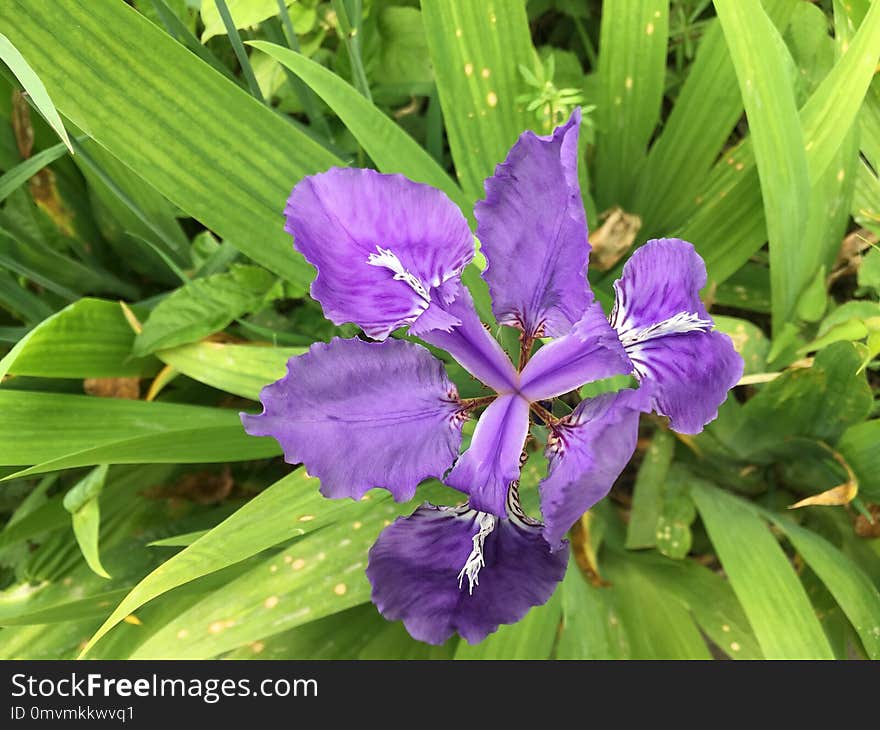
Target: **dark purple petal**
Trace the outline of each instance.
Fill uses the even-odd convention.
[[[651,409],[670,418],[670,427],[681,433],[696,433],[717,416],[718,408],[742,375],[743,363],[728,336],[712,330],[714,324],[699,297],[699,291],[706,283],[705,264],[690,243],[677,239],[651,240],[637,251],[624,266],[622,277],[615,283],[616,301],[611,320],[639,378],[653,394]]]
[[[412,323],[428,308],[435,290],[451,279],[456,278],[473,257],[473,238],[462,212],[441,191],[409,180],[401,175],[384,175],[371,170],[352,168],[335,168],[323,173],[306,177],[293,188],[285,210],[287,219],[286,230],[294,236],[294,245],[319,272],[310,292],[322,305],[325,315],[336,324],[354,322],[374,339],[382,339],[399,326]]]
[[[587,383],[615,375],[630,373],[632,366],[615,332],[608,323],[598,303],[592,303],[569,333],[541,347],[522,371],[520,381],[520,393],[532,402],[562,395]]]
[[[399,518],[382,532],[370,552],[367,576],[373,586],[372,599],[383,616],[390,620],[402,620],[408,632],[417,640],[439,645],[457,632],[470,643],[477,643],[504,624],[514,623],[523,618],[531,607],[543,604],[550,598],[564,574],[568,558],[567,551],[552,552],[542,536],[540,525],[518,514],[509,519],[498,518],[463,507],[436,507],[426,503],[410,517]]]
[[[649,396],[639,390],[623,390],[613,394],[606,394],[584,401],[552,431],[548,440],[548,476],[540,484],[541,511],[545,522],[544,537],[556,549],[562,545],[562,538],[578,518],[606,495],[634,452],[637,440],[639,416],[646,406]]]
[[[309,473],[321,480],[321,492],[326,496],[359,498],[372,487],[386,487],[398,501],[411,500],[420,481],[429,477],[441,477],[454,461],[461,442],[461,417],[455,386],[447,379],[443,365],[420,345],[397,340],[374,343],[353,339],[335,339],[328,343],[315,343],[305,355],[289,359],[287,376],[263,389],[260,396],[264,409],[260,415],[241,414],[246,431],[253,436],[271,436],[281,444],[286,462],[304,464]]]
[[[469,495],[471,504],[474,509],[500,516],[505,516],[508,490],[511,483],[519,478],[520,468],[520,458],[529,427],[529,403],[518,395],[507,394],[501,396],[488,406],[479,419],[470,446],[459,459],[444,481],[450,486]]]
[[[512,392],[516,387],[518,375],[508,356],[498,342],[485,328],[475,310],[470,294],[465,287],[461,285],[461,291],[453,302],[447,305],[442,305],[442,310],[459,321],[460,325],[447,330],[436,328],[426,332],[420,332],[421,318],[410,331],[429,343],[448,352],[470,373],[497,392]],[[425,317],[435,308],[441,309],[441,305],[437,304],[430,307]]]
[[[523,133],[510,151],[506,160],[485,183],[486,199],[476,203],[477,234],[488,265],[482,276],[489,285],[495,315],[500,323],[518,327],[531,337],[538,335],[561,336],[580,318],[591,297],[586,275],[589,252],[587,225],[577,174],[580,109],[575,109],[568,121],[545,138],[528,131]]]

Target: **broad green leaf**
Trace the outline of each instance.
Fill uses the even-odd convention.
[[[305,352],[307,348],[279,348],[256,345],[235,345],[205,341],[156,352],[158,358],[182,374],[218,389],[257,401],[260,389],[284,376],[286,363],[289,359]]]
[[[379,60],[375,72],[370,76],[378,82],[389,85],[397,85],[433,82],[433,75],[420,11],[415,8],[390,6],[382,9],[377,18],[377,37],[379,45]]]
[[[858,481],[859,493],[867,499],[873,501],[880,501],[880,421],[876,419],[853,425],[843,433],[836,446],[837,451],[841,454],[855,474]]]
[[[769,515],[776,526],[784,532],[795,548],[832,594],[857,632],[869,657],[876,660],[880,657],[880,593],[870,580],[855,563],[836,547],[819,535],[788,520]]]
[[[633,499],[625,546],[629,549],[652,547],[656,544],[657,523],[662,510],[664,485],[675,450],[675,439],[670,431],[663,429],[656,432],[639,468],[633,492]]]
[[[711,655],[690,613],[682,604],[674,600],[638,569],[633,561],[624,557],[618,560],[605,560],[603,566],[617,596],[617,610],[626,631],[630,646],[630,656],[634,659],[710,659]],[[652,606],[650,611],[645,611],[645,606]]]
[[[669,0],[604,0],[602,7],[598,68],[597,133],[595,173],[596,197],[600,210],[625,203],[645,159],[649,142],[659,119],[666,73],[665,63],[669,31]]]
[[[778,33],[758,0],[715,0],[715,6],[733,62],[749,123],[750,134],[762,190],[770,251],[771,293],[773,299],[772,314],[774,331],[791,318],[798,297],[805,286],[819,256],[817,251],[803,250],[808,212],[810,180],[802,130],[790,77],[780,72],[789,57]]]
[[[319,519],[325,522],[323,529],[313,529],[283,549],[261,560],[239,577],[206,596],[160,629],[138,648],[131,658],[143,659],[167,657],[188,658],[209,658],[217,654],[369,601],[370,585],[365,576],[368,552],[382,526],[402,511],[383,493],[364,503],[344,502],[334,515],[339,520],[329,525],[326,520],[328,510],[323,507]],[[273,521],[296,524],[296,514],[289,501]],[[265,524],[256,529],[266,530]]]
[[[6,374],[61,378],[102,378],[153,375],[160,367],[155,358],[135,358],[130,355],[135,336],[117,303],[84,297],[42,322],[29,332],[0,361],[0,379]]]
[[[730,337],[736,350],[743,357],[745,375],[766,371],[767,357],[770,347],[770,343],[767,337],[759,327],[748,320],[720,315],[715,315],[714,318],[717,329]]]
[[[786,556],[767,526],[752,510],[738,499],[710,485],[694,481],[692,485],[692,495],[726,574],[750,622],[765,657],[769,659],[834,659],[831,648],[801,583]]]
[[[491,659],[512,660],[545,660],[550,658],[560,625],[562,614],[561,591],[557,590],[546,604],[531,609],[523,619],[515,624],[500,626],[497,632],[490,635],[478,644],[472,645],[463,640],[459,642],[454,658],[458,660],[487,660]]]
[[[262,41],[255,41],[248,44],[271,56],[303,80],[333,111],[346,126],[377,165],[378,169],[385,173],[401,173],[418,182],[424,182],[442,190],[460,207],[467,217],[471,214],[469,201],[460,188],[427,152],[401,128],[355,89],[334,73],[303,55],[286,48]]]
[[[135,339],[133,353],[141,357],[162,349],[193,342],[223,329],[237,318],[248,312],[256,311],[272,299],[280,297],[282,290],[276,278],[267,271],[254,266],[234,265],[228,273],[218,274],[191,281],[162,300],[153,310]]]
[[[73,153],[73,149],[62,121],[43,83],[22,54],[5,35],[0,34],[0,58],[9,68],[20,82],[34,104],[47,122],[58,135],[68,149]]]
[[[317,491],[317,480],[307,476],[303,470],[298,470],[272,485],[206,534],[165,562],[141,581],[124,599],[90,640],[83,650],[84,655],[103,636],[124,618],[144,604],[167,591],[241,561],[297,535],[304,535],[326,525],[340,508],[341,501],[325,501]]]
[[[100,561],[99,546],[100,514],[99,498],[105,482],[108,469],[107,465],[101,465],[92,470],[66,493],[63,502],[64,508],[71,514],[74,534],[84,558],[92,571],[103,578],[111,578]]]
[[[483,180],[493,174],[495,165],[502,162],[520,133],[531,126],[531,119],[516,98],[526,88],[517,71],[520,65],[532,70],[535,60],[524,2],[520,0],[474,2],[470,0],[422,0],[421,5],[427,40],[452,155],[459,180],[466,196],[472,201],[483,197]]]
[[[235,411],[197,406],[112,399],[83,396],[2,390],[0,394],[0,411],[5,415],[0,424],[0,465],[42,464],[37,471],[107,463],[208,462],[267,457],[279,453],[272,440],[250,437],[245,434]]]
[[[277,0],[225,0],[236,28],[243,28],[255,25],[278,14],[279,8]],[[317,21],[317,15],[314,8],[300,1],[294,0],[285,0],[295,31],[299,34],[308,33]],[[201,37],[203,43],[215,36],[225,34],[225,27],[216,6],[215,0],[202,0],[200,14],[204,28]]]
[[[331,153],[202,61],[121,0],[94,3],[80,0],[59,4],[51,0],[16,0],[0,5],[0,24],[40,75],[61,112],[178,207],[261,264],[305,289],[314,272],[291,248],[290,239],[279,223],[289,190],[303,176],[341,163]],[[87,57],[79,51],[89,47]]]
[[[661,235],[682,224],[687,215],[692,212],[707,174],[730,138],[731,133],[743,114],[743,100],[736,83],[736,75],[720,24],[716,19],[708,24],[695,57],[681,90],[657,140],[652,145],[643,169],[639,174],[630,208],[642,217],[644,238]],[[782,32],[799,0],[765,0],[763,5],[768,15]]]
[[[612,587],[597,588],[587,583],[575,561],[571,560],[561,587],[563,621],[556,652],[556,659],[630,659],[631,651],[627,629],[623,622],[617,606],[617,591]]]

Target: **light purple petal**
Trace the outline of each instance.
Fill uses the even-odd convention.
[[[510,151],[506,160],[485,183],[486,198],[476,204],[477,234],[488,265],[482,276],[489,285],[495,315],[500,323],[518,327],[531,337],[541,334],[554,337],[564,334],[580,317],[591,298],[586,274],[589,251],[587,225],[577,174],[580,109],[575,109],[568,121],[545,138],[528,131],[523,133]]]
[[[444,193],[429,186],[413,182],[400,175],[384,175],[371,170],[352,168],[335,168],[326,172],[303,178],[292,191],[285,210],[287,221],[285,229],[294,236],[294,245],[319,272],[310,292],[322,305],[325,315],[336,324],[354,322],[374,339],[383,339],[397,327],[414,322],[428,307],[435,289],[458,275],[473,257],[473,238],[465,218]]]
[[[305,355],[289,359],[287,376],[263,389],[260,397],[265,410],[259,415],[241,414],[244,427],[250,435],[274,437],[281,445],[287,463],[303,463],[310,474],[321,480],[321,492],[326,496],[359,498],[372,487],[386,487],[398,501],[411,500],[420,481],[429,477],[441,477],[453,463],[461,442],[461,416],[455,386],[447,379],[443,365],[420,345],[397,340],[374,343],[353,339],[335,339],[328,343],[315,343]]]
[[[561,395],[590,382],[619,374],[626,374],[633,369],[615,332],[608,323],[598,303],[592,303],[569,333],[541,347],[528,363],[521,374],[520,392],[524,397],[533,402]]]
[[[461,285],[461,291],[452,303],[442,306],[442,310],[459,321],[461,325],[452,328],[448,331],[438,327],[426,333],[416,329],[421,325],[421,318],[410,331],[420,337],[426,342],[444,350],[454,357],[468,372],[499,393],[512,392],[516,387],[518,375],[510,359],[498,342],[485,328],[475,310],[470,294],[465,287]],[[441,309],[441,305],[433,304],[426,315],[433,309]]]
[[[410,517],[399,518],[382,532],[370,552],[367,576],[372,585],[372,601],[388,620],[402,620],[408,632],[416,639],[434,644],[441,644],[457,632],[470,643],[477,643],[502,625],[521,620],[531,607],[543,604],[550,598],[564,574],[568,558],[567,551],[552,552],[542,536],[540,524],[518,515],[508,519],[495,518],[467,508],[436,507],[426,503]],[[466,563],[476,561],[474,538],[483,527],[482,552],[483,564],[472,587],[462,571]]]
[[[582,402],[552,431],[548,441],[548,476],[540,484],[541,511],[545,522],[544,537],[557,550],[562,544],[562,538],[578,518],[606,495],[634,452],[637,440],[639,416],[646,406],[649,396],[639,390],[623,390],[613,394],[605,394]]]
[[[653,394],[651,406],[655,411],[670,418],[670,426],[678,432],[695,434],[717,416],[718,408],[742,375],[743,363],[728,336],[711,330],[714,325],[699,297],[699,291],[706,283],[705,264],[690,243],[677,239],[651,240],[637,251],[624,266],[622,277],[615,283],[616,301],[611,321],[633,363],[636,374]]]
[[[505,516],[508,490],[511,483],[519,478],[520,468],[520,458],[529,427],[529,403],[518,395],[502,395],[489,405],[479,419],[470,446],[459,459],[444,481],[450,486],[469,495],[471,504],[474,509],[500,516]]]

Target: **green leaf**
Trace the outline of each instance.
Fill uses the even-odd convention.
[[[277,0],[226,0],[231,15],[236,28],[243,28],[256,25],[269,18],[278,15],[279,9]],[[203,43],[215,36],[225,34],[225,27],[214,0],[202,0],[200,13],[204,28],[201,37]],[[285,5],[290,6],[289,11],[296,33],[303,34],[309,32],[317,20],[317,15],[314,9],[294,0],[285,0]]]
[[[420,11],[415,8],[390,6],[382,9],[377,19],[377,27],[379,47],[379,63],[372,77],[383,84],[396,85],[433,82],[433,75]]]
[[[673,458],[675,447],[675,438],[670,431],[663,429],[656,432],[639,468],[633,492],[633,499],[625,546],[629,549],[649,548],[656,544],[657,523],[661,513],[663,502],[663,487]]]
[[[669,0],[605,0],[602,7],[598,68],[597,135],[595,173],[597,203],[600,210],[625,203],[646,157],[647,147],[659,119],[666,74],[666,60],[669,29]]]
[[[65,144],[59,144],[42,151],[23,161],[3,174],[0,178],[0,201],[4,200],[15,190],[47,165],[63,156],[67,150]]]
[[[880,502],[880,447],[880,420],[875,419],[854,425],[846,430],[841,437],[836,446],[837,451],[841,454],[857,477],[860,495],[871,501]]]
[[[535,59],[524,3],[518,0],[512,2],[457,0],[422,0],[421,5],[427,40],[451,151],[460,183],[470,201],[483,197],[483,181],[493,174],[495,165],[503,161],[519,134],[532,125],[531,117],[515,99],[524,88],[517,70],[520,65],[530,69],[534,67]]]
[[[193,379],[224,391],[257,401],[260,389],[284,376],[286,363],[290,358],[304,353],[307,348],[279,348],[254,345],[234,345],[211,342],[201,342],[159,351],[156,356],[179,372]]]
[[[557,590],[546,604],[531,609],[522,620],[514,624],[500,626],[497,632],[492,634],[478,644],[469,644],[463,640],[458,644],[454,658],[458,660],[487,660],[491,659],[512,660],[545,660],[550,658],[560,625],[562,613],[561,598],[561,591]]]
[[[257,262],[305,289],[314,272],[291,248],[290,238],[278,223],[292,185],[304,176],[341,163],[335,156],[192,54],[163,31],[120,0],[98,3],[78,0],[60,5],[52,0],[18,0],[0,5],[0,26],[9,29],[10,38],[28,58],[45,83],[62,113],[173,203]],[[87,59],[80,49],[91,48]],[[175,102],[186,98],[185,107]]]
[[[798,552],[832,594],[857,632],[869,657],[876,660],[880,657],[880,593],[868,577],[855,563],[836,547],[820,536],[808,529],[798,526],[792,520],[778,518],[770,513],[770,518],[776,526],[784,532]]]
[[[316,94],[322,98],[352,133],[383,173],[401,173],[416,181],[429,184],[445,192],[460,207],[466,216],[471,216],[470,202],[461,189],[429,154],[400,127],[354,88],[332,72],[303,55],[286,48],[262,41],[252,41],[250,45],[274,58],[304,81]]]
[[[770,251],[771,292],[773,300],[772,312],[774,331],[791,318],[799,295],[806,284],[819,252],[803,250],[809,202],[810,180],[800,120],[790,78],[778,71],[790,62],[781,38],[758,0],[716,0],[715,6],[735,68],[749,123],[750,134],[762,190]]]
[[[767,337],[759,327],[748,320],[720,315],[714,315],[716,328],[730,337],[736,350],[744,360],[744,375],[766,371],[767,359],[770,347],[770,343]]]
[[[6,374],[56,378],[102,378],[153,375],[159,370],[159,362],[153,358],[131,358],[134,335],[117,303],[84,297],[40,323],[26,335],[0,361],[0,380]]]
[[[4,34],[0,34],[0,58],[9,68],[20,82],[34,104],[46,121],[58,135],[66,147],[73,153],[73,149],[62,121],[43,83],[21,53]]]
[[[158,304],[152,312],[134,342],[133,352],[137,356],[145,356],[158,350],[192,342],[224,329],[234,320],[248,312],[257,311],[270,300],[281,296],[281,289],[275,277],[267,271],[253,266],[233,265],[228,273],[218,274],[195,280],[176,290]]]
[[[5,415],[0,424],[0,465],[38,464],[20,474],[106,463],[216,462],[262,458],[278,454],[278,449],[273,440],[250,437],[243,431],[236,411],[197,406],[6,390],[0,392],[0,410]]]
[[[740,500],[720,490],[695,480],[691,485],[693,498],[730,582],[751,624],[763,653],[767,659],[833,659],[833,653],[803,586],[781,548],[763,521]]]
[[[101,563],[98,544],[99,540],[100,516],[99,497],[105,482],[108,469],[107,465],[100,465],[90,472],[64,495],[63,506],[72,516],[72,526],[79,547],[91,570],[102,578],[111,578]]]
[[[272,485],[191,545],[172,557],[143,579],[125,598],[91,638],[83,650],[84,654],[115,625],[141,606],[167,591],[241,561],[297,535],[303,535],[326,525],[339,509],[341,502],[324,500],[317,491],[317,480],[307,476],[303,470],[298,470]]]
[[[858,285],[861,287],[871,288],[876,292],[880,293],[880,249],[873,248],[864,256],[858,272]]]

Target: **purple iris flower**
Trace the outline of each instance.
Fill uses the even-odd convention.
[[[609,320],[594,300],[586,277],[590,244],[577,173],[578,109],[550,137],[524,132],[486,185],[486,198],[476,204],[477,234],[488,264],[484,272],[497,322],[520,329],[521,355],[516,366],[480,321],[460,276],[474,255],[473,236],[462,213],[442,192],[402,177],[363,169],[335,169],[303,179],[292,191],[285,212],[295,246],[318,271],[310,291],[333,323],[356,323],[373,341],[338,339],[313,345],[306,354],[289,360],[287,376],[261,391],[262,414],[241,416],[248,434],[277,438],[289,463],[301,463],[320,480],[324,496],[359,498],[372,487],[385,487],[398,502],[412,499],[420,482],[434,476],[469,498],[459,507],[425,505],[384,529],[372,549],[367,570],[374,603],[388,620],[402,620],[412,637],[439,644],[456,632],[473,643],[548,600],[566,570],[568,555],[564,535],[576,520],[607,493],[635,450],[640,412],[653,411],[668,417],[673,430],[694,434],[710,421],[741,375],[742,362],[728,337],[716,331],[698,293],[706,282],[705,265],[689,243],[676,239],[651,240],[632,255],[615,286],[616,302]],[[543,524],[525,515],[518,501],[519,466],[533,415],[548,428],[548,473],[539,488]],[[446,351],[496,395],[462,400],[441,363],[423,346],[388,336],[401,326],[425,342]],[[566,417],[556,418],[546,403],[593,381],[632,372],[640,386],[583,401]],[[462,422],[484,406],[468,449],[459,456]]]

